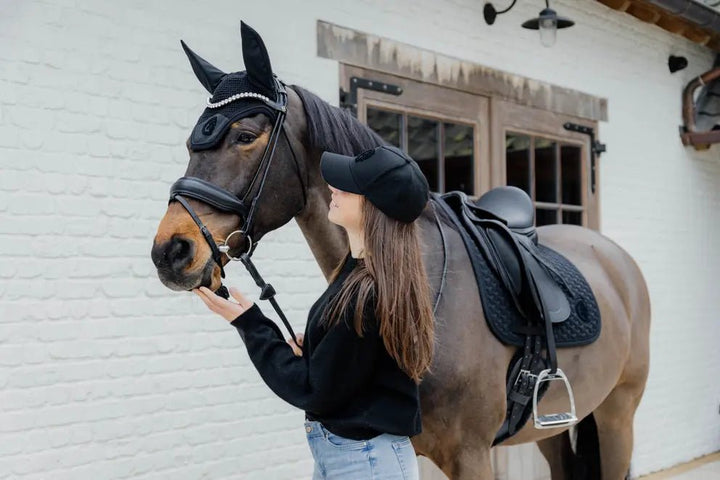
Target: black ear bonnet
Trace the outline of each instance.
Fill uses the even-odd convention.
[[[182,46],[198,79],[212,95],[208,99],[206,108],[198,120],[190,135],[190,146],[194,151],[216,148],[223,138],[232,124],[242,118],[262,113],[269,117],[274,122],[279,111],[284,111],[285,107],[279,103],[281,93],[285,93],[284,84],[273,74],[267,51],[259,35],[245,23],[241,23],[243,54],[246,71],[229,73],[224,73],[196,54],[181,40]]]

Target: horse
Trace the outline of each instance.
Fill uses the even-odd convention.
[[[193,149],[188,139],[189,160],[185,175],[216,185],[235,195],[255,189],[252,229],[237,231],[246,219],[239,213],[229,213],[197,199],[185,199],[197,219],[179,201],[170,201],[154,237],[151,256],[163,284],[174,291],[187,291],[202,285],[219,290],[228,258],[217,259],[208,240],[220,243],[232,234],[228,249],[254,248],[264,235],[295,219],[326,280],[349,249],[345,230],[327,220],[331,194],[319,171],[320,155],[326,150],[351,156],[384,143],[374,132],[346,112],[331,105],[299,85],[286,86],[281,133],[276,133],[276,123],[268,111],[252,111],[230,123],[211,148]],[[416,222],[420,232],[423,260],[437,300],[435,352],[430,371],[420,385],[423,432],[411,439],[417,454],[429,458],[450,478],[460,480],[492,479],[491,452],[494,438],[506,415],[506,373],[516,348],[501,343],[488,328],[468,253],[459,234],[445,220],[439,230],[436,217],[428,206]],[[633,418],[644,391],[649,367],[650,302],[646,284],[638,265],[626,251],[601,233],[579,226],[549,225],[536,228],[539,242],[568,258],[585,277],[596,299],[602,319],[602,330],[597,340],[588,346],[557,349],[558,360],[573,387],[580,431],[589,420],[596,424],[597,437],[591,448],[599,460],[599,479],[624,479],[629,471],[633,444]],[[530,422],[500,445],[536,442],[549,464],[553,480],[574,478],[571,469],[573,452],[581,450],[581,434],[573,451],[569,427],[537,429]],[[243,24],[243,54],[246,71],[238,72],[267,93],[276,85],[266,50],[258,34]],[[197,76],[210,93],[226,75],[183,45]],[[544,408],[559,412],[568,401],[565,392],[550,388],[541,402]],[[266,168],[258,191],[255,181],[269,150],[272,164]],[[199,221],[204,222],[209,236],[204,238]],[[253,102],[254,98],[236,100]]]

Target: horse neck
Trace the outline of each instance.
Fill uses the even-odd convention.
[[[320,174],[320,152],[315,152],[306,156],[307,161],[306,166],[308,170],[308,186],[306,207],[295,218],[310,248],[326,279],[344,257],[349,248],[347,237],[344,230],[327,219],[331,193]]]

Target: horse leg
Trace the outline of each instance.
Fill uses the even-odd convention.
[[[453,462],[449,465],[447,469],[443,469],[444,473],[452,480],[493,480],[494,476],[491,462],[490,449],[470,446],[459,451]]]
[[[538,441],[536,443],[540,451],[548,463],[550,468],[552,480],[571,480],[570,465],[572,454],[569,435],[567,431],[558,435]]]
[[[640,401],[644,387],[644,382],[639,386],[635,384],[622,384],[616,387],[597,409],[593,412],[597,427],[600,456],[601,479],[606,480],[624,480],[629,473],[633,444],[633,420],[636,409]]]

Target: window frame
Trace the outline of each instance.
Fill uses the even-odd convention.
[[[562,144],[580,147],[581,165],[581,196],[583,212],[583,226],[600,231],[599,194],[600,177],[597,162],[595,170],[595,192],[591,192],[589,137],[581,133],[565,130],[563,126],[566,122],[579,123],[597,130],[598,126],[597,122],[517,104],[497,98],[491,98],[491,110],[493,114],[491,122],[493,145],[493,161],[492,182],[494,186],[507,185],[505,142],[507,133],[522,134],[551,140],[557,143],[559,149]],[[533,170],[530,182],[534,207],[556,206],[545,202],[535,203],[535,179]],[[562,209],[562,198],[558,198],[558,206]],[[534,148],[531,152],[533,168],[534,166]],[[576,210],[571,207],[566,210]]]
[[[506,185],[506,134],[510,132],[545,138],[563,144],[580,147],[581,165],[581,191],[583,226],[597,230],[600,226],[599,197],[600,173],[597,164],[595,175],[596,188],[594,194],[590,188],[590,169],[589,136],[563,129],[565,122],[579,123],[597,130],[599,122],[583,118],[519,104],[505,99],[496,94],[482,95],[465,90],[420,81],[366,68],[340,63],[340,85],[345,91],[349,90],[350,78],[354,76],[372,79],[400,86],[404,92],[398,96],[362,89],[357,90],[357,104],[358,120],[367,124],[366,107],[380,108],[402,114],[409,114],[444,122],[472,125],[475,130],[473,144],[474,150],[473,165],[474,169],[473,188],[475,198],[495,187]],[[533,169],[531,182],[533,205],[541,208],[549,204],[535,204]],[[402,146],[407,147],[407,139],[401,138]],[[444,170],[441,171],[442,180],[440,184],[444,186]],[[558,208],[562,209],[562,198],[559,198]],[[439,168],[445,169],[441,158]]]
[[[473,147],[473,194],[469,197],[476,198],[490,188],[490,166],[488,160],[490,156],[490,129],[489,114],[490,102],[488,97],[459,90],[418,81],[363,68],[340,63],[340,86],[348,92],[350,80],[353,76],[373,79],[403,87],[403,93],[399,96],[363,89],[357,90],[357,104],[358,120],[367,124],[366,111],[367,107],[379,108],[397,113],[414,115],[438,121],[472,126],[474,130]],[[442,185],[444,186],[444,162],[442,157],[438,167]],[[402,138],[402,145],[407,147],[407,139]],[[438,140],[444,143],[444,137]]]

